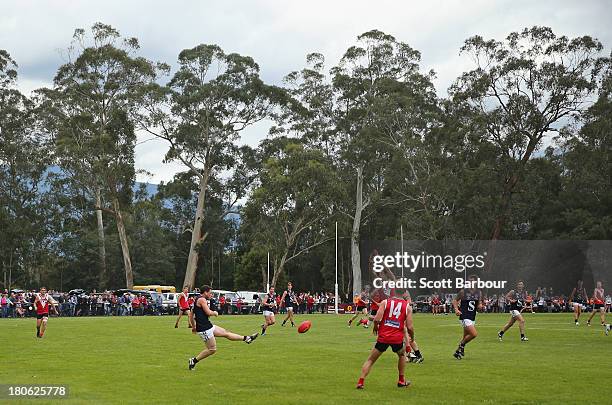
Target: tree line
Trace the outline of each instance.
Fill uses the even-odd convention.
[[[527,28],[499,40],[474,36],[466,40],[460,51],[473,67],[457,77],[443,97],[434,88],[435,72],[422,69],[420,51],[378,29],[363,33],[331,67],[320,53],[308,54],[303,70],[288,73],[280,86],[263,82],[258,64],[250,57],[224,51],[218,45],[201,44],[180,52],[175,67],[143,57],[137,38],[125,38],[112,26],[97,23],[88,30],[77,29],[50,86],[25,95],[18,90],[17,64],[6,50],[0,50],[0,260],[3,287],[34,287],[43,283],[58,290],[79,287],[106,289],[153,283],[194,287],[205,282],[217,288],[262,290],[268,281],[266,272],[268,251],[272,259],[271,286],[291,279],[303,290],[333,289],[335,264],[334,225],[339,226],[340,291],[353,292],[361,290],[360,241],[398,239],[401,225],[406,239],[611,239],[612,235],[612,83],[610,56],[599,41],[589,36],[569,38],[544,27]],[[145,184],[137,184],[134,157],[138,133],[166,142],[165,162],[179,162],[185,169],[151,193]],[[239,142],[244,129],[264,120],[273,124],[255,149]]]

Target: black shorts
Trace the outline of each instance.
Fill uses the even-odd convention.
[[[372,316],[376,316],[377,312],[377,310],[373,310],[375,309],[371,310],[370,311],[370,315]]]
[[[595,309],[600,309],[605,307],[605,304],[594,304],[594,309],[597,310]]]
[[[357,312],[361,312],[368,307],[362,306],[357,306]]]
[[[185,308],[187,309],[179,309],[180,313],[180,314],[185,315],[189,310],[190,312],[190,308]]]
[[[397,353],[404,349],[404,344],[403,342],[399,344],[391,344],[379,342],[376,342],[375,346],[374,346],[377,350],[381,352],[381,353],[386,351],[389,346],[391,346],[393,353]]]
[[[48,318],[49,316],[49,314],[47,313],[43,313],[45,314],[37,314],[37,319],[39,319]]]

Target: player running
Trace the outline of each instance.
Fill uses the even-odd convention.
[[[175,328],[179,328],[179,322],[182,316],[186,314],[188,321],[188,327],[192,327],[190,314],[191,314],[189,299],[189,287],[185,286],[180,294],[179,293],[178,299],[179,313],[175,324]]]
[[[268,327],[275,324],[275,314],[277,306],[276,301],[275,291],[274,287],[271,287],[268,293],[264,297],[262,304],[263,310],[264,322],[261,326],[262,330],[261,335],[264,336]]]
[[[525,320],[521,313],[524,308],[524,305],[527,295],[525,290],[523,281],[518,281],[516,290],[511,290],[506,296],[506,300],[510,306],[510,313],[511,317],[508,322],[498,334],[498,339],[502,342],[504,334],[518,319],[521,338],[521,341],[528,341],[528,339],[525,335]]]
[[[376,343],[364,365],[363,363],[361,374],[356,387],[358,389],[363,389],[365,379],[369,373],[374,364],[390,345],[393,351],[398,355],[398,370],[399,376],[397,384],[398,387],[408,387],[412,382],[406,381],[404,376],[406,361],[404,340],[408,330],[413,327],[412,320],[412,312],[409,310],[407,301],[403,299],[392,297],[381,302],[374,321],[374,331],[378,335]],[[404,291],[396,290],[396,293],[404,293]]]
[[[585,303],[588,296],[584,287],[582,280],[578,280],[577,285],[572,291],[569,298],[569,301],[573,307],[574,318],[575,326],[579,326],[579,318],[582,312],[582,309]]]
[[[354,298],[354,304],[356,308],[354,316],[348,321],[348,327],[350,328],[352,326],[352,322],[357,318],[360,317],[360,323],[362,318],[368,314],[367,310],[368,302],[366,290],[362,290],[361,294]]]
[[[473,288],[468,289],[464,288],[458,292],[452,303],[455,313],[458,317],[463,328],[463,335],[458,347],[453,355],[457,360],[461,360],[465,355],[464,351],[466,344],[475,339],[478,335],[475,325],[475,321],[477,310],[482,310],[483,300],[483,295],[480,290]],[[478,279],[476,276],[471,275],[468,279],[474,282]]]
[[[596,286],[594,290],[593,297],[594,302],[592,311],[587,321],[587,326],[591,326],[591,320],[598,311],[600,314],[601,325],[605,327],[605,298],[604,289],[601,281],[597,281]]]
[[[189,315],[193,333],[196,333],[204,340],[206,348],[195,357],[189,359],[188,364],[188,369],[192,370],[199,361],[216,353],[216,337],[223,337],[232,341],[243,341],[248,344],[252,343],[260,334],[255,334],[248,336],[239,335],[212,324],[209,317],[215,317],[220,316],[214,307],[210,308],[207,300],[211,300],[214,305],[213,295],[210,286],[206,285],[201,288],[201,292],[195,301],[193,310]]]
[[[54,306],[57,304],[53,298],[48,294],[46,289],[44,286],[40,288],[39,293],[35,293],[35,299],[34,303],[36,308],[37,316],[37,324],[36,322],[37,335],[36,333],[37,338],[43,338],[45,331],[46,331],[50,308],[53,308],[54,313],[58,314],[57,310]]]
[[[287,288],[284,292],[281,298],[281,302],[283,302],[287,311],[287,315],[283,321],[282,326],[284,327],[287,320],[290,320],[292,328],[295,326],[293,315],[294,317],[294,309],[297,305],[297,299],[292,289],[292,283],[288,282]]]

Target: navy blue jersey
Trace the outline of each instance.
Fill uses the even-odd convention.
[[[263,310],[269,311],[271,312],[275,312],[276,308],[275,309],[275,304],[276,302],[274,294],[268,294],[265,296],[265,300],[263,304]]]
[[[203,332],[213,327],[213,326],[209,318],[206,314],[201,306],[197,305],[198,300],[204,297],[198,297],[194,305],[194,315],[196,323],[196,332]]]
[[[524,307],[527,295],[526,291],[524,291],[514,290],[512,294],[511,293],[510,298],[512,300],[510,303],[510,310],[515,310],[519,311]]]
[[[296,306],[293,304],[296,304],[295,293],[294,294],[293,290],[287,290],[285,296],[285,307],[291,307]]]
[[[580,303],[585,303],[587,295],[586,292],[587,291],[583,288],[579,289],[581,288],[576,287],[576,291],[573,298],[573,302]]]
[[[460,302],[460,309],[461,313],[460,320],[467,319],[475,321],[477,309],[480,301],[482,300],[482,293],[480,290],[476,290],[462,289],[461,292],[463,293]]]

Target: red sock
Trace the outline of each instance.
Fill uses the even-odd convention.
[[[358,385],[364,385],[364,378],[359,378],[358,383]]]
[[[399,375],[399,381],[397,382],[401,383],[405,383],[405,379],[404,375]]]

